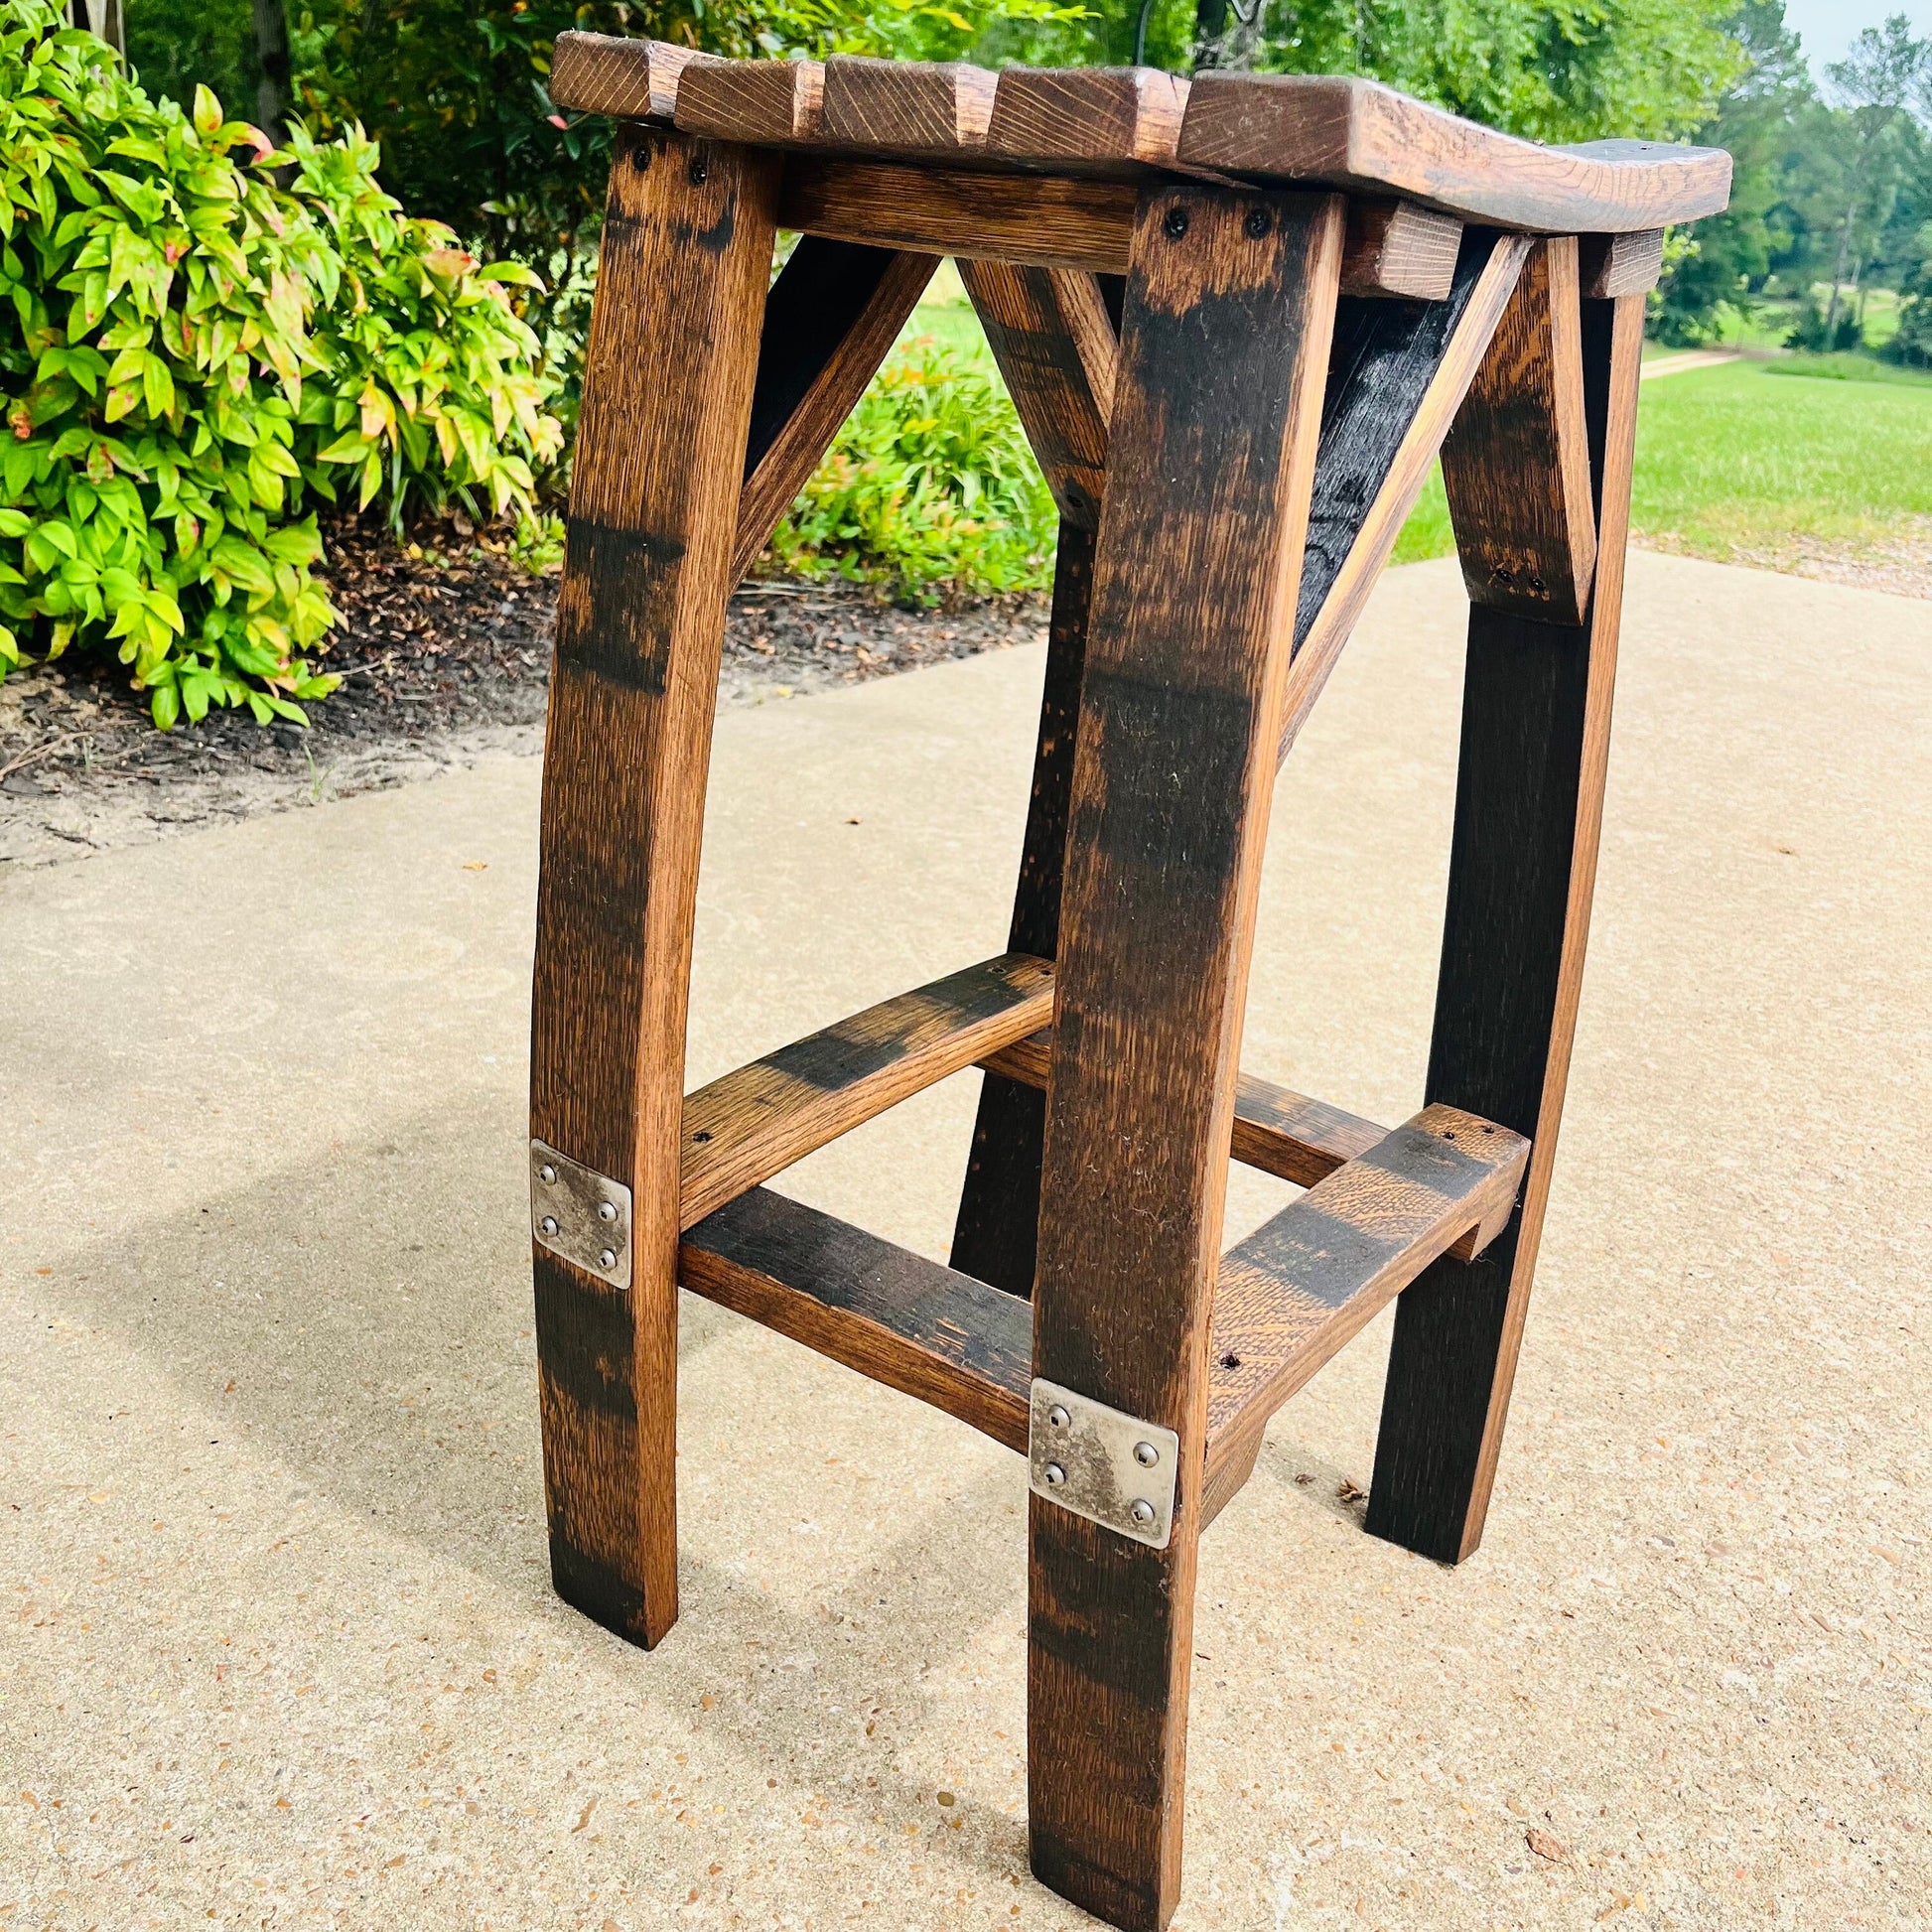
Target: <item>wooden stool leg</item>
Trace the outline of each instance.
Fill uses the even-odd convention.
[[[1030,806],[1007,950],[1052,959],[1057,950],[1064,848],[1091,588],[1095,531],[1063,518],[1055,571],[1048,652]],[[1045,1112],[1045,1092],[990,1071],[984,1080],[950,1255],[951,1267],[1012,1294],[1030,1297],[1034,1287]]]
[[[1052,958],[1057,945],[1064,850],[1092,582],[1095,534],[1104,489],[1118,334],[1098,277],[968,259],[959,268],[1042,471],[1061,512],[1046,672],[1029,815],[1008,949]],[[1034,1284],[1045,1107],[1044,1092],[990,1071],[984,1081],[950,1257],[953,1267],[1014,1295],[1031,1296]]]
[[[1512,1226],[1472,1263],[1440,1260],[1400,1298],[1367,1519],[1370,1531],[1437,1560],[1458,1562],[1479,1546],[1514,1374],[1558,1139],[1593,889],[1620,615],[1643,308],[1642,295],[1583,304],[1581,397],[1587,423],[1587,487],[1596,499],[1593,587],[1581,624],[1527,615],[1524,597],[1562,597],[1563,554],[1549,571],[1522,568],[1534,547],[1485,544],[1485,532],[1457,530],[1473,595],[1485,591],[1513,608],[1471,605],[1456,810],[1428,1097],[1461,1106],[1534,1139],[1522,1199]],[[1497,503],[1574,499],[1579,486],[1546,473],[1541,493],[1497,469]],[[1456,430],[1465,458],[1482,439],[1481,418]],[[1552,420],[1545,443],[1553,452],[1567,439]],[[1577,560],[1584,545],[1557,546]]]
[[[621,1290],[537,1245],[534,1272],[547,1507],[555,1587],[565,1599],[619,1635],[652,1645],[676,1619],[675,1379],[679,1147],[691,928],[716,682],[773,229],[777,164],[767,155],[627,127],[617,135],[575,468],[545,759],[532,1034],[532,1136],[632,1192],[631,1282]]]
[[[1186,185],[1145,190],[1135,223],[1075,762],[1060,927],[1058,1004],[1046,1128],[1035,1327],[1035,1373],[1179,1436],[1178,1486],[1172,1539],[1161,1550],[1100,1527],[1036,1495],[1031,1513],[1029,1726],[1032,1863],[1036,1875],[1074,1902],[1124,1928],[1165,1927],[1178,1894],[1193,1583],[1201,1506],[1209,1303],[1217,1264],[1249,950],[1338,276],[1342,213],[1337,200]]]

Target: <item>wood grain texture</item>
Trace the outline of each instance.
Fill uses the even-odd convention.
[[[1333,668],[1427,481],[1429,470],[1487,350],[1531,245],[1526,237],[1475,230],[1466,235],[1449,298],[1429,307],[1345,299],[1340,303],[1298,610],[1296,651],[1284,704],[1279,756],[1285,759]]]
[[[678,89],[674,116],[679,129],[717,139],[762,145],[788,146],[813,140],[820,125],[825,68],[815,61],[707,61],[702,67],[687,69]]]
[[[1464,404],[1442,447],[1443,476],[1470,601],[1547,621],[1576,625],[1587,608],[1596,548],[1583,389],[1578,254],[1576,237],[1552,237],[1536,243]]]
[[[1456,218],[1412,203],[1358,199],[1350,202],[1341,272],[1342,295],[1358,297],[1390,296],[1435,302],[1449,296],[1464,225]]]
[[[1269,1418],[1430,1263],[1452,1249],[1471,1255],[1490,1243],[1508,1220],[1531,1147],[1522,1137],[1462,1111],[1435,1104],[1317,1183],[1223,1256],[1214,1302],[1206,1482],[1213,1508],[1225,1502],[1254,1463],[1254,1449]]]
[[[965,259],[958,269],[1063,520],[1096,528],[1106,473],[1107,425],[1113,394],[1117,339],[1096,279],[1091,273]]]
[[[654,1644],[676,1618],[675,1447],[677,1159],[691,937],[705,783],[731,554],[771,243],[777,170],[768,158],[654,130],[621,128],[616,139],[570,504],[545,756],[532,1023],[531,1133],[632,1190],[632,1288],[619,1293],[540,1247],[533,1256],[552,1574],[563,1597],[619,1635]]]
[[[1664,230],[1660,228],[1622,234],[1580,237],[1580,276],[1583,298],[1604,300],[1648,292],[1660,281],[1663,262]]]
[[[1032,1314],[1024,1302],[764,1188],[755,1188],[692,1227],[680,1248],[679,1273],[683,1286],[889,1386],[925,1401],[1025,1454],[1027,1447],[1032,1341]]]
[[[1548,148],[1458,118],[1371,80],[1329,75],[1257,75],[1216,70],[1194,76],[1176,156],[1181,163],[1236,174],[1326,184],[1409,199],[1472,219],[1513,228],[1563,233],[1649,229],[1718,212],[1728,204],[1731,158],[1720,150],[1621,140]]]
[[[1471,610],[1455,821],[1427,1097],[1466,1108],[1535,1140],[1518,1215],[1501,1238],[1472,1263],[1437,1262],[1402,1299],[1397,1311],[1368,1515],[1369,1530],[1443,1562],[1466,1558],[1481,1539],[1533,1277],[1561,1121],[1596,866],[1620,616],[1644,297],[1585,305],[1586,395],[1599,515],[1599,558],[1590,612],[1583,626],[1551,626],[1480,607]]]
[[[1050,962],[1018,953],[1001,956],[879,1004],[750,1063],[692,1093],[683,1104],[679,1222],[687,1228],[728,1201],[883,1111],[1039,1026],[1053,1011],[1053,974]]]
[[[806,235],[801,238],[766,298],[733,562],[734,583],[745,575],[812,475],[914,309],[940,258]]]
[[[1067,840],[1035,1302],[1035,1372],[1179,1434],[1174,1532],[1164,1551],[1129,1542],[1035,1496],[1031,1511],[1029,1721],[1030,1835],[1035,1873],[1076,1904],[1134,1932],[1167,1925],[1178,1893],[1193,1589],[1203,1471],[1208,1312],[1218,1248],[1254,908],[1339,267],[1342,211],[1338,199],[1237,192],[1194,184],[1149,186],[1139,206],[1125,308]]]
[[[556,37],[547,88],[554,106],[578,112],[670,122],[674,115],[681,75],[691,63],[712,59],[687,48],[656,41],[569,32]]]
[[[1097,170],[1120,172],[1123,164],[1156,168],[1173,162],[1178,140],[1189,82],[1183,78],[1148,68],[1092,69],[1046,69],[1012,67],[1001,71],[985,146],[989,155],[1025,165],[1070,172]]]
[[[1113,274],[1126,268],[1135,202],[1134,184],[1118,181],[983,173],[800,154],[787,160],[779,217],[785,227],[893,248]]]
[[[1042,696],[1027,822],[1008,941],[1009,950],[1052,958],[1057,948],[1064,852],[1091,592],[1095,531],[1063,520],[1060,527]],[[950,1253],[951,1266],[1014,1296],[1031,1297],[1034,1285],[1045,1113],[1043,1063],[1037,1080],[990,1070],[982,1086]]]
[[[1234,1160],[1308,1187],[1380,1143],[1388,1131],[1379,1125],[1244,1072],[1237,1081],[1230,1152]],[[1010,1079],[1043,1091],[1050,1080],[1051,1030],[1031,1035],[985,1057],[981,1064]]]
[[[966,63],[934,64],[834,55],[826,64],[825,99],[819,131],[826,145],[851,147],[872,153],[944,156],[983,149],[993,109],[997,74]]]

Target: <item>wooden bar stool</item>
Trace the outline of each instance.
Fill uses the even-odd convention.
[[[1629,142],[1533,147],[1355,79],[921,66],[870,61],[723,63],[647,42],[565,35],[555,50],[555,101],[619,118],[572,495],[544,778],[531,1099],[534,1271],[550,1543],[558,1592],[611,1630],[651,1646],[676,1619],[675,1330],[680,1283],[961,1419],[1031,1457],[1029,1741],[1032,1866],[1054,1890],[1124,1929],[1165,1926],[1177,1897],[1196,1539],[1251,1472],[1268,1416],[1400,1293],[1367,1526],[1422,1555],[1455,1563],[1479,1543],[1525,1314],[1560,1119],[1591,898],[1617,638],[1644,295],[1658,275],[1662,227],[1725,206],[1726,155]],[[1009,950],[840,1023],[687,1095],[682,1080],[695,884],[725,602],[861,394],[942,255],[955,256],[1062,514],[1044,704]],[[1321,690],[1440,450],[1471,607],[1456,814],[1427,1105],[1393,1132],[1240,1071],[1239,1052],[1260,859],[1276,768]],[[814,1149],[950,1073],[987,1069],[949,1269],[761,1187]],[[1230,1156],[1308,1190],[1224,1256],[1220,1217]],[[770,282],[775,230],[804,236]]]

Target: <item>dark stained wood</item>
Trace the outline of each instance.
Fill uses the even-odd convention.
[[[720,1208],[688,1232],[680,1249],[679,1272],[683,1286],[877,1380],[943,1410],[1023,1454],[1027,1450],[1033,1320],[1026,1303],[760,1186]]]
[[[1459,1562],[1480,1544],[1529,1298],[1561,1120],[1594,883],[1620,615],[1644,297],[1585,305],[1586,395],[1599,519],[1599,562],[1588,620],[1579,627],[1544,624],[1478,606],[1471,609],[1455,822],[1427,1097],[1466,1108],[1534,1139],[1519,1214],[1501,1238],[1470,1265],[1445,1259],[1424,1274],[1398,1305],[1368,1515],[1370,1531],[1441,1561]]]
[[[558,38],[550,91],[557,104],[586,112],[676,117],[680,128],[760,144],[860,148],[876,153],[972,156],[987,168],[1135,177],[1165,166],[1334,187],[1431,206],[1453,215],[1531,231],[1591,234],[1648,231],[1722,210],[1728,202],[1731,160],[1722,151],[1623,139],[1550,148],[1459,119],[1373,81],[1330,75],[1199,74],[1192,83],[1150,69],[1007,69],[834,57],[831,63],[701,60],[704,73],[686,98],[676,69],[698,66],[686,49],[620,38],[568,33]]]
[[[1345,1162],[1359,1157],[1383,1138],[1384,1130],[1378,1125],[1333,1106],[1244,1073],[1237,1080],[1230,1153],[1235,1160],[1306,1187],[1314,1184]]]
[[[1387,1136],[1385,1127],[1243,1072],[1237,1081],[1230,1153],[1235,1160],[1308,1187],[1380,1143]],[[985,1057],[981,1064],[1011,1080],[1044,1091],[1050,1078],[1051,1032],[1043,1030]]]
[[[1130,1542],[1035,1496],[1031,1507],[1029,1763],[1033,1870],[1067,1899],[1133,1932],[1165,1927],[1177,1899],[1194,1577],[1205,1439],[1206,1351],[1254,908],[1341,250],[1339,199],[1150,185],[1137,215],[1120,352],[1067,840],[1035,1295],[1035,1372],[1179,1434],[1174,1532],[1164,1551]]]
[[[1051,958],[1057,947],[1063,861],[1091,592],[1095,532],[1090,526],[1061,520],[1042,698],[1027,824],[1008,943],[1010,949]],[[1045,1114],[1043,1061],[1037,1078],[990,1069],[983,1083],[950,1253],[951,1265],[1013,1296],[1031,1297],[1035,1274]]]
[[[1449,296],[1464,225],[1457,218],[1409,203],[1359,199],[1350,203],[1340,283],[1344,296],[1391,296],[1435,302]]]
[[[1584,299],[1608,299],[1649,292],[1661,278],[1664,231],[1658,228],[1616,235],[1587,236],[1580,238],[1580,275]]]
[[[1577,240],[1554,236],[1536,243],[1465,402],[1442,448],[1443,476],[1470,601],[1539,620],[1575,625],[1587,608],[1596,546],[1583,390]]]
[[[964,259],[958,269],[1063,520],[1095,528],[1105,482],[1107,423],[1111,410],[1117,339],[1096,279],[1090,273]]]
[[[971,172],[800,154],[787,162],[780,207],[782,226],[881,246],[1112,274],[1125,270],[1136,191],[1130,182]]]
[[[735,1070],[689,1095],[683,1106],[679,1219],[685,1227],[872,1117],[1041,1025],[1053,1011],[1053,971],[1048,961],[1012,952],[886,1001]]]
[[[1218,1507],[1240,1484],[1218,1479],[1224,1466],[1247,1472],[1269,1417],[1433,1261],[1452,1249],[1470,1255],[1491,1243],[1509,1218],[1531,1147],[1521,1136],[1440,1103],[1430,1107],[1311,1188],[1224,1255],[1214,1295],[1206,1482]]]
[[[1186,79],[1148,68],[1094,69],[1043,69],[1013,67],[1001,71],[985,146],[989,156],[1065,172],[1120,171],[1123,163],[1157,167],[1171,164],[1177,144],[1188,87]]]
[[[997,74],[965,63],[931,64],[834,55],[827,63],[823,111],[819,131],[826,145],[855,147],[877,154],[944,155],[983,148],[993,110]]]
[[[777,168],[769,159],[644,128],[624,128],[616,141],[589,353],[591,369],[574,463],[545,759],[532,1027],[531,1133],[632,1190],[632,1285],[621,1294],[543,1249],[534,1251],[536,1323],[553,1579],[564,1598],[621,1636],[655,1644],[676,1618],[675,1440],[677,1163],[690,951],[705,784],[731,550],[772,239]]]
[[[1367,193],[1394,194],[1476,220],[1513,228],[1565,233],[1649,229],[1721,211],[1728,202],[1731,158],[1724,151],[1624,140],[1550,148],[1471,123],[1370,80],[1332,75],[1258,75],[1212,70],[1194,76],[1176,156],[1181,163],[1230,173],[1341,186]]]
[[[940,258],[807,235],[802,238],[767,294],[733,562],[734,582],[743,577],[811,476],[888,352],[928,284]]]
[[[711,59],[691,49],[648,40],[569,32],[556,38],[547,89],[556,107],[587,113],[668,122],[673,119],[681,74],[691,63]]]
[[[1444,302],[1427,306],[1344,299],[1340,305],[1297,618],[1295,658],[1284,701],[1280,756],[1285,759],[1334,666],[1390,555],[1504,312],[1530,244],[1527,238],[1476,230],[1466,237],[1450,294]]]
[[[678,89],[674,115],[680,129],[722,140],[780,146],[808,141],[818,133],[825,68],[815,61],[711,61],[686,70]]]

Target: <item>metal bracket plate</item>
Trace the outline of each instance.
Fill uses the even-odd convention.
[[[631,1280],[632,1196],[629,1188],[572,1160],[534,1137],[530,1144],[531,1230],[534,1242],[617,1289],[628,1291]]]
[[[1038,1377],[1032,1382],[1030,1414],[1030,1486],[1035,1493],[1085,1518],[1156,1549],[1166,1548],[1171,1540],[1179,1449],[1175,1432],[1155,1426]]]

